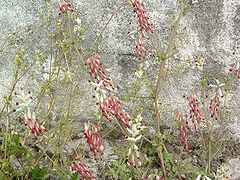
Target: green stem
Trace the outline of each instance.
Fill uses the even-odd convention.
[[[179,25],[181,19],[183,15],[184,7],[184,3],[181,3],[181,10],[177,19],[173,26],[173,29],[170,36],[167,48],[165,55],[165,58],[161,59],[161,61],[158,74],[156,89],[155,99],[154,103],[155,105],[155,109],[156,127],[156,134],[160,134],[160,120],[161,122],[160,113],[160,93],[163,86],[163,81],[165,77],[165,67],[168,59],[171,57],[172,53],[172,49],[174,44],[176,40],[177,33],[177,29]],[[164,161],[162,150],[163,149],[159,148],[158,153],[162,167],[165,179],[167,176],[167,174]],[[158,139],[158,144],[160,148],[162,146],[161,141],[162,140]]]

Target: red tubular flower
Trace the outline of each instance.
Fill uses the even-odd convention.
[[[95,92],[96,93],[94,97],[97,101],[97,105],[99,105],[99,109],[102,111],[102,115],[111,122],[113,120],[112,116],[115,116],[116,119],[122,123],[127,126],[129,125],[129,121],[133,120],[132,119],[122,106],[122,104],[117,97],[110,94],[114,91],[114,87],[111,80],[107,75],[103,68],[99,58],[97,57],[87,57],[87,59],[85,65],[89,66],[90,69],[90,73],[93,79],[94,80],[89,82],[96,88],[94,88]]]
[[[70,8],[71,6],[71,4],[66,0],[61,0],[63,1],[58,0],[58,2],[60,10],[62,13],[72,12],[74,11]]]
[[[30,131],[34,134],[36,141],[38,138],[42,133],[47,131],[47,129],[42,125],[40,120],[36,119],[35,112],[31,112],[30,108],[31,102],[32,104],[32,99],[33,99],[29,90],[26,94],[22,88],[21,89],[20,93],[15,92],[15,95],[18,100],[18,102],[16,102],[16,109],[12,110],[15,112],[23,112],[24,114],[25,122],[25,126],[29,127]]]
[[[179,112],[177,115],[177,122],[178,120],[181,124],[179,128],[180,133],[179,135],[180,139],[182,142],[185,150],[187,151],[189,148],[189,143],[190,129],[188,125],[187,115],[185,120],[184,121],[182,114]]]
[[[136,46],[136,51],[139,57],[146,57],[147,53],[145,46],[146,45],[142,42],[144,41],[139,42]]]
[[[219,110],[221,102],[219,98],[217,97],[214,98],[210,100],[209,108],[209,112],[211,116],[211,118],[214,118],[215,120],[219,120],[218,119],[220,115],[220,110]]]
[[[96,177],[92,176],[92,173],[88,170],[87,169],[85,164],[80,161],[82,160],[78,159],[77,158],[76,162],[71,163],[70,166],[70,167],[73,172],[77,172],[80,175],[81,179],[82,180],[96,179]]]
[[[144,10],[144,5],[141,0],[130,0],[132,4],[134,13],[135,13],[138,18],[139,28],[140,33],[139,38],[137,43],[136,41],[136,47],[135,49],[139,57],[146,57],[147,53],[144,42],[145,34],[146,32],[150,32],[153,33],[152,25],[153,24],[149,22],[149,18],[145,9]]]
[[[46,132],[47,132],[47,129],[41,124],[40,120],[37,120],[34,112],[32,113],[31,114],[30,110],[27,111],[29,112],[24,115],[25,117],[25,124],[28,128],[29,126],[29,128],[32,134],[33,133],[35,136],[36,141],[38,138],[41,134],[41,133]]]
[[[111,79],[108,77],[107,76],[105,72],[102,67],[102,63],[100,63],[100,59],[97,57],[87,57],[87,59],[85,65],[88,65],[90,68],[92,77],[96,80],[97,80],[97,82],[95,82],[99,84],[101,81],[102,83],[102,88],[110,92],[111,92],[115,89],[114,88],[112,84]]]
[[[194,127],[196,131],[198,131],[200,127],[199,125],[200,123],[205,121],[200,110],[200,105],[199,101],[196,96],[190,96],[188,97],[187,98],[188,102],[189,100],[189,104],[190,108],[188,113],[190,120],[194,123]]]
[[[131,1],[133,8],[134,14],[135,12],[138,18],[138,21],[140,29],[140,31],[143,39],[145,36],[145,32],[149,31],[150,32],[152,33],[153,31],[152,27],[152,23],[149,22],[149,16],[148,18],[147,13],[145,9],[144,8],[144,4],[140,1],[142,0],[131,0]]]
[[[87,143],[89,144],[90,150],[90,152],[91,150],[94,156],[95,161],[96,160],[100,157],[98,156],[104,153],[103,149],[104,145],[104,143],[102,142],[100,142],[100,134],[98,132],[98,126],[95,126],[88,122],[84,124],[84,130],[85,130],[84,132],[85,136],[87,139]]]

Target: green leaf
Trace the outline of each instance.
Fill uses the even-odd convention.
[[[47,178],[46,175],[48,171],[48,169],[46,168],[40,168],[39,165],[37,165],[33,168],[35,169],[32,169],[31,174],[32,172],[33,180],[42,180]]]
[[[79,180],[79,176],[77,172],[76,172],[71,176],[71,180]]]

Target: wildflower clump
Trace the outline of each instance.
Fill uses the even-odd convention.
[[[100,141],[100,137],[101,138],[99,133],[98,132],[98,126],[94,125],[89,122],[84,124],[84,134],[87,139],[87,143],[89,144],[90,150],[93,154],[94,155],[94,159],[96,160],[100,157],[98,156],[104,153],[103,149],[104,147],[104,143]]]
[[[80,159],[76,159],[76,161],[72,163],[70,163],[70,165],[71,171],[75,173],[76,172],[80,175],[81,179],[82,180],[89,180],[96,179],[88,169],[87,171],[86,164],[82,163]]]
[[[149,18],[147,14],[147,12],[144,8],[144,5],[141,0],[131,0],[132,8],[133,6],[133,11],[138,19],[139,29],[140,33],[136,43],[136,47],[135,49],[139,57],[146,57],[147,53],[144,41],[145,37],[147,32],[153,33],[152,24],[151,22],[150,24]]]
[[[180,132],[179,137],[181,141],[183,144],[185,150],[188,150],[189,148],[189,142],[190,132],[190,128],[188,124],[188,122],[186,118],[184,119],[183,115],[179,112],[178,112],[177,116],[177,120],[180,124],[179,131]]]
[[[182,114],[181,112],[178,112],[176,116],[176,120],[180,123],[179,128],[179,137],[186,151],[189,149],[190,145],[189,146],[189,141],[191,129],[191,126],[192,124],[196,132],[200,131],[202,125],[200,124],[205,123],[205,118],[202,113],[202,110],[200,101],[196,94],[193,95],[187,96],[184,95],[184,99],[185,97],[188,102],[189,109],[186,114]]]
[[[204,118],[201,112],[200,106],[200,102],[197,96],[195,95],[191,95],[193,96],[189,96],[185,98],[187,99],[189,103],[188,104],[190,108],[187,115],[186,115],[189,120],[191,120],[193,124],[196,131],[198,131],[200,127],[200,123],[204,122],[205,119]]]
[[[114,87],[112,83],[111,78],[107,76],[106,72],[104,71],[102,67],[102,63],[100,62],[100,58],[96,57],[87,57],[87,59],[85,65],[89,67],[90,69],[90,73],[92,77],[93,81],[89,81],[94,87],[95,95],[92,97],[96,99],[97,103],[96,103],[101,111],[103,116],[110,121],[114,120],[113,119],[113,116],[124,125],[129,126],[129,123],[132,119],[122,106],[122,104],[119,100],[118,97],[111,94],[114,90]]]
[[[25,125],[26,126],[30,129],[31,133],[33,133],[35,137],[36,141],[38,138],[42,133],[47,131],[47,129],[42,125],[40,120],[36,118],[35,112],[31,112],[30,104],[31,104],[33,97],[32,99],[31,93],[29,90],[28,93],[25,93],[23,89],[21,89],[20,93],[15,92],[15,97],[16,97],[18,101],[16,103],[16,108],[12,111],[15,112],[22,112],[24,113]]]

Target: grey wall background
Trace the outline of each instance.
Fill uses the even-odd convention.
[[[184,39],[190,42],[180,47],[180,51],[170,63],[168,68],[174,68],[178,71],[170,73],[162,95],[163,101],[163,119],[170,124],[173,117],[173,110],[178,109],[187,109],[187,104],[182,96],[188,92],[199,92],[200,86],[200,82],[204,74],[208,74],[209,83],[215,83],[214,79],[219,75],[226,78],[229,74],[229,69],[233,63],[240,61],[240,0],[196,0],[192,2],[189,13],[182,19],[180,29],[184,34]],[[126,33],[130,31],[134,31],[137,27],[132,12],[132,8],[126,0],[76,0],[74,5],[79,8],[79,12],[74,12],[82,21],[82,26],[85,31],[84,35],[85,39],[84,45],[87,49],[93,40],[100,32],[114,11],[119,9],[116,16],[112,19],[103,34],[103,38],[100,43],[99,48],[99,55],[103,61],[106,69],[117,88],[117,92],[123,95],[127,93],[126,85],[133,85],[136,80],[135,73],[141,60],[135,56],[134,45],[135,47],[134,38]],[[21,37],[15,39],[20,45],[25,42],[24,37],[27,37],[28,30],[36,28],[41,20],[40,16],[44,11],[43,0],[0,0],[0,48],[4,47],[4,36],[10,30],[20,31]],[[169,36],[173,20],[169,17],[176,15],[179,11],[179,4],[174,0],[145,0],[146,8],[153,24],[154,32],[152,39],[156,40],[155,47],[163,50]],[[228,96],[229,114],[229,119],[226,125],[227,129],[227,134],[236,140],[240,141],[240,97],[239,80],[235,77],[233,84],[233,89]],[[0,100],[8,91],[7,89],[10,84],[12,78],[14,54],[18,48],[12,48],[0,52]],[[36,34],[28,43],[28,51],[33,55],[39,52],[43,49],[49,49],[49,41],[46,28]],[[202,70],[195,67],[194,62],[197,56],[204,56],[205,64]],[[87,77],[83,75],[83,79],[82,83],[85,87],[86,99],[82,102],[86,102],[93,92],[88,92],[92,87],[85,82]],[[44,72],[40,71],[38,79],[33,82],[36,86],[36,90],[40,90],[38,86],[42,80]],[[129,110],[132,104],[125,104]],[[153,47],[151,43],[148,43],[149,49]],[[55,5],[57,9],[56,1],[52,1]],[[29,83],[26,79],[22,83]],[[156,77],[153,71],[151,76]],[[159,64],[155,62],[156,68]],[[145,69],[149,68],[145,64]],[[133,22],[130,26],[129,22]]]
[[[193,1],[189,13],[182,19],[180,29],[184,34],[184,39],[190,42],[181,47],[180,52],[175,56],[176,61],[172,60],[168,66],[178,70],[177,73],[171,73],[164,88],[163,99],[164,108],[163,115],[165,122],[170,122],[173,116],[172,111],[178,108],[186,109],[186,101],[181,97],[187,92],[199,92],[201,78],[203,74],[208,74],[210,83],[214,83],[217,73],[225,77],[229,75],[229,69],[233,63],[240,61],[240,40],[239,36],[240,32],[240,0],[199,0]],[[132,8],[126,0],[93,0],[83,1],[77,0],[74,5],[78,7],[79,11],[74,13],[82,19],[82,25],[85,30],[85,47],[87,48],[92,41],[98,35],[102,28],[115,10],[120,9],[109,24],[103,34],[103,38],[99,47],[100,50],[99,55],[103,60],[107,71],[113,80],[118,92],[123,94],[127,93],[125,85],[132,85],[136,80],[135,73],[141,60],[134,56],[134,37],[127,34],[127,32],[132,31],[137,27],[137,24],[128,24],[135,21],[132,12]],[[19,30],[25,38],[29,29],[36,28],[40,20],[40,14],[44,12],[43,0],[0,0],[0,39],[10,30]],[[179,4],[174,0],[145,0],[146,7],[155,31],[152,36],[154,40],[158,40],[156,44],[157,48],[164,49],[166,41],[170,33],[171,25],[172,21],[170,17],[176,15],[179,11]],[[235,139],[240,139],[240,100],[239,81],[236,77],[233,82],[233,89],[228,97],[230,111],[227,126],[228,133]],[[0,97],[7,93],[7,87],[11,81],[12,77],[14,53],[17,50],[13,48],[6,51],[0,52]],[[30,53],[35,54],[41,50],[48,48],[48,39],[45,30],[38,32],[34,38],[29,41],[30,45]],[[205,65],[201,71],[194,66],[194,62],[197,56],[204,56],[205,60]],[[4,47],[4,42],[0,40],[0,47]],[[24,39],[20,38],[19,43],[24,42]],[[150,50],[153,44],[148,44]],[[131,108],[131,103],[125,106]],[[85,88],[91,88],[88,84]],[[56,0],[52,2],[56,4]]]

